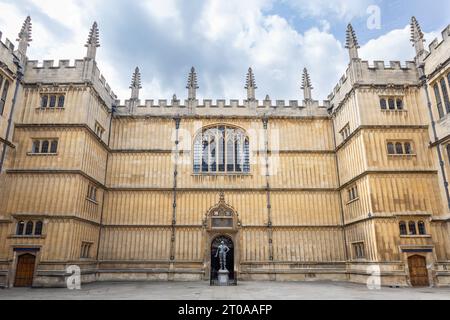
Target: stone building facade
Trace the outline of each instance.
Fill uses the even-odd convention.
[[[350,62],[345,74],[324,103],[313,100],[311,80],[306,68],[302,78],[303,101],[256,100],[256,82],[252,69],[248,70],[246,82],[247,100],[198,100],[196,94],[199,87],[194,67],[188,75],[188,98],[182,102],[175,96],[169,101],[140,100],[141,78],[138,67],[132,77],[131,98],[121,105],[101,74],[95,61],[99,40],[98,24],[93,25],[88,37],[86,57],[81,60],[38,63],[27,58],[27,49],[31,40],[31,20],[27,18],[19,35],[17,51],[8,39],[0,44],[0,107],[0,286],[65,286],[67,277],[79,266],[83,283],[113,280],[208,280],[215,277],[217,269],[216,247],[223,240],[231,249],[227,266],[233,280],[311,281],[324,279],[365,283],[381,279],[382,285],[450,285],[449,195],[448,191],[450,136],[447,114],[450,110],[449,27],[442,33],[444,39],[431,43],[429,52],[424,49],[423,34],[416,20],[412,19],[412,39],[417,53],[415,61],[407,64],[376,62],[373,66],[359,58],[356,34],[350,24],[346,32]]]

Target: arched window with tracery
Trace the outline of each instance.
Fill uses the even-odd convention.
[[[224,125],[217,125],[219,126],[209,127],[204,129],[195,137],[194,144],[194,173],[209,173],[213,174],[228,173],[250,173],[250,145],[249,139],[244,130],[236,127]]]

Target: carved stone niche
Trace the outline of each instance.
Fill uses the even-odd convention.
[[[224,193],[221,191],[219,203],[209,209],[203,221],[204,247],[204,280],[211,279],[212,275],[211,273],[212,269],[211,264],[215,258],[215,254],[216,252],[214,248],[215,241],[224,237],[230,240],[233,245],[233,258],[229,257],[233,262],[234,266],[232,274],[233,278],[238,279],[240,272],[240,246],[239,231],[241,224],[237,211],[231,206],[226,203]]]
[[[220,199],[219,203],[211,208],[208,212],[203,223],[204,227],[209,231],[213,231],[236,232],[241,225],[238,214],[235,209],[226,203],[223,191],[220,195]]]

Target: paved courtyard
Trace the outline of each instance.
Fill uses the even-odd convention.
[[[210,287],[208,282],[194,282],[190,283],[180,282],[159,282],[155,283],[149,282],[136,282],[134,283],[99,283],[84,285],[81,290],[75,291],[64,289],[39,289],[17,288],[0,290],[0,300],[12,299],[17,300],[23,299],[48,300],[60,299],[67,300],[98,300],[121,299],[156,300],[207,300],[211,299],[238,300],[291,300],[340,299],[344,300],[353,299],[380,299],[397,300],[401,299],[418,300],[426,299],[430,300],[450,300],[450,288],[384,288],[375,291],[369,290],[363,285],[345,283],[323,282],[292,282],[288,283],[272,282],[242,282],[236,287]]]

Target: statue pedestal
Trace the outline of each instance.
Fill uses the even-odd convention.
[[[222,270],[218,271],[218,281],[220,286],[227,286],[229,282],[229,271],[227,270]]]

